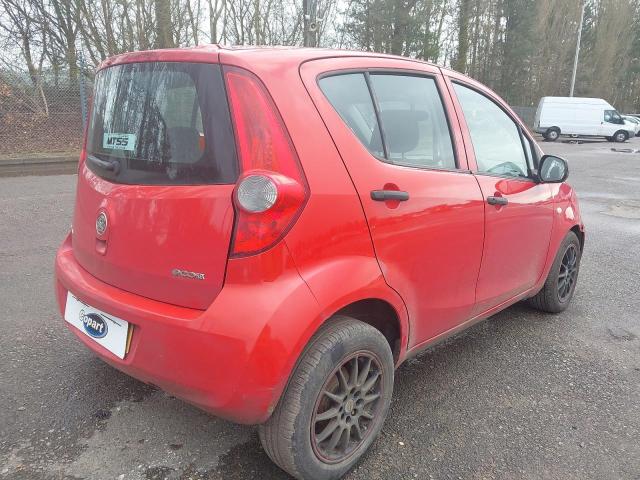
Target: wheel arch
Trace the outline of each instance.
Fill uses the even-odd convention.
[[[396,368],[406,358],[408,335],[408,325],[406,309],[398,296],[400,306],[392,299],[373,296],[363,296],[357,299],[352,299],[336,308],[331,309],[330,313],[325,313],[308,329],[303,333],[300,345],[296,354],[295,360],[288,369],[285,382],[274,390],[271,403],[265,417],[263,417],[259,423],[266,421],[271,415],[280,401],[300,361],[317,332],[334,319],[348,316],[374,327],[386,338],[391,350]]]
[[[630,134],[628,131],[623,129],[619,129],[614,133],[613,138],[615,139],[619,134],[623,134],[625,137],[625,141],[629,140],[630,136]]]
[[[530,293],[533,295],[541,289],[554,262],[558,249],[565,237],[570,232],[575,233],[579,240],[582,252],[584,247],[585,239],[585,228],[583,223],[578,199],[572,187],[567,182],[556,184],[550,184],[551,186],[555,212],[554,217],[545,266]]]
[[[351,303],[343,307],[334,313],[327,321],[336,316],[348,316],[367,324],[375,328],[383,334],[389,345],[395,362],[397,365],[400,358],[402,342],[402,328],[399,315],[395,308],[387,301],[377,298],[366,298]]]
[[[572,227],[571,227],[570,231],[574,232],[578,238],[578,239],[580,243],[580,249],[581,253],[583,252],[584,248],[585,236],[584,232],[580,226],[580,225],[577,224]]]
[[[320,264],[297,264],[298,274],[315,301],[317,308],[312,317],[302,318],[292,323],[290,314],[285,315],[290,319],[274,317],[262,331],[261,336],[266,339],[282,336],[288,336],[291,345],[285,362],[278,367],[282,375],[281,380],[272,390],[270,406],[258,423],[265,421],[275,409],[293,374],[312,339],[321,328],[337,316],[348,316],[372,326],[382,333],[389,343],[396,367],[406,358],[410,325],[406,307],[400,295],[386,283],[375,257],[363,256],[349,256]],[[306,314],[295,303],[290,306],[297,311],[296,315]]]
[[[371,255],[349,255],[326,262],[306,264],[302,263],[297,265],[300,274],[316,299],[320,309],[309,330],[303,333],[307,343],[319,328],[332,318],[338,315],[350,316],[370,325],[377,329],[387,338],[397,366],[404,360],[408,343],[410,327],[407,308],[399,293],[387,284],[376,258],[371,251]]]

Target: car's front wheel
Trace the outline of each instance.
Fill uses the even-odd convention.
[[[330,480],[340,478],[352,468],[380,432],[390,404],[393,389],[394,367],[393,357],[387,340],[377,329],[349,317],[337,317],[330,320],[316,333],[303,353],[283,395],[270,419],[259,427],[260,440],[269,457],[284,470],[298,479],[313,480]]]
[[[629,135],[626,131],[622,130],[620,130],[615,133],[613,138],[615,142],[622,143],[628,140],[629,136]]]
[[[561,244],[543,287],[537,294],[527,301],[530,305],[539,310],[551,313],[559,313],[567,308],[573,296],[577,281],[579,271],[581,256],[581,245],[579,239],[573,231],[569,231]]]

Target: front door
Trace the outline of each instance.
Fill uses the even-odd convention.
[[[389,61],[381,61],[380,69],[371,69],[374,59],[348,59],[348,72],[335,72],[318,80],[320,89],[312,89],[316,76],[327,68],[319,61],[303,65],[303,77],[330,132],[336,143],[356,187],[369,225],[376,254],[387,283],[402,296],[411,318],[410,347],[432,338],[469,318],[474,304],[474,293],[481,260],[484,229],[484,208],[482,194],[474,176],[468,171],[463,153],[457,155],[445,111],[445,103],[451,100],[442,94],[444,85],[437,69],[425,65],[426,71],[401,72],[384,69]],[[392,61],[406,68],[408,62]]]
[[[475,159],[474,172],[485,200],[485,234],[483,258],[477,285],[475,314],[480,314],[533,287],[542,274],[546,260],[554,215],[552,193],[549,185],[539,183],[533,174],[534,149],[530,139],[524,134],[522,129],[499,105],[496,100],[469,86],[454,82],[452,86],[468,129],[468,156]]]
[[[602,114],[602,120],[600,126],[600,134],[607,137],[612,137],[617,131],[621,130],[625,130],[624,120],[622,118],[616,110],[605,110]]]

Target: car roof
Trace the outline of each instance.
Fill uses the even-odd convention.
[[[179,61],[237,63],[248,64],[277,62],[281,63],[299,64],[310,60],[335,57],[364,57],[398,59],[411,62],[436,66],[435,64],[416,59],[388,54],[341,49],[315,48],[288,46],[228,46],[216,44],[207,44],[194,47],[149,50],[132,52],[116,55],[107,59],[100,64],[98,70],[118,64],[151,61]]]
[[[584,97],[563,97],[551,96],[541,97],[545,102],[554,103],[570,103],[593,104],[597,105],[608,104],[605,100],[600,98]]]

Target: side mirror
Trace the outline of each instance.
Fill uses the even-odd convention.
[[[540,159],[539,170],[539,178],[544,183],[562,183],[567,179],[569,172],[568,164],[565,159],[552,155],[545,155]]]

